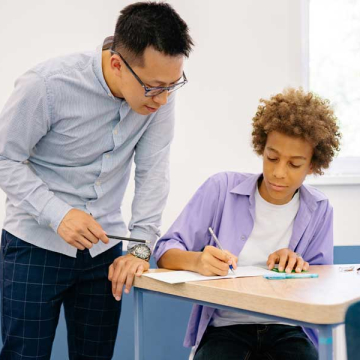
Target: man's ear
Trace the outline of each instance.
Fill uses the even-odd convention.
[[[122,63],[120,59],[116,56],[112,56],[110,59],[111,67],[116,70],[116,72],[120,73],[120,70],[122,66]]]

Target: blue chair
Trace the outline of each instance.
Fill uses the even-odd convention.
[[[346,313],[345,324],[346,341],[347,349],[347,354],[348,360],[356,360],[360,359],[360,301],[349,307]]]
[[[335,246],[334,249],[334,264],[359,264],[360,262],[360,246]]]

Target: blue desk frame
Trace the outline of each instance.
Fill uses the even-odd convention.
[[[134,287],[134,308],[135,314],[134,318],[135,324],[135,360],[144,360],[144,351],[143,346],[144,342],[143,335],[144,322],[143,311],[143,295],[144,293],[161,295],[165,297],[184,300],[192,303],[225,310],[229,310],[239,312],[248,315],[259,315],[270,320],[283,321],[290,324],[313,328],[319,330],[319,360],[333,360],[333,342],[332,329],[344,323],[328,324],[320,325],[318,324],[308,323],[270,315],[225,306],[192,299],[184,297],[172,295],[156,291]]]

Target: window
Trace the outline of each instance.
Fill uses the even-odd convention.
[[[360,183],[360,0],[308,0],[303,13],[304,34],[304,87],[330,100],[338,118],[342,134],[341,151],[323,178],[315,178],[309,182],[327,184],[349,184]]]

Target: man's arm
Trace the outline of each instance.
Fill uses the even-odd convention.
[[[169,191],[169,164],[170,146],[174,135],[175,107],[175,94],[171,94],[168,99],[168,103],[164,106],[160,108],[137,144],[135,150],[135,193],[132,205],[132,217],[129,224],[129,229],[133,238],[142,238],[151,241],[153,246],[160,233],[161,216],[165,206]],[[130,243],[129,248],[136,244]]]
[[[104,242],[109,241],[100,226],[87,214],[73,208],[56,196],[49,188],[36,174],[28,161],[32,150],[42,137],[46,136],[51,127],[51,109],[49,103],[49,94],[45,81],[34,72],[29,71],[16,82],[15,89],[0,115],[0,186],[14,206],[21,208],[32,216],[42,226],[50,226],[54,232],[58,232],[69,244],[80,249],[92,246],[92,242],[102,238]],[[80,231],[87,234],[83,225],[79,231],[79,223],[87,222],[98,236],[88,235],[93,241],[80,237]],[[75,221],[75,227],[73,220],[74,216],[83,220],[79,222]],[[66,222],[66,228],[62,227]]]
[[[159,229],[161,220],[161,216],[164,208],[169,191],[169,160],[170,146],[174,133],[174,119],[175,93],[168,97],[168,104],[160,108],[154,117],[146,130],[138,142],[135,149],[135,193],[132,205],[132,216],[129,226],[131,237],[143,239],[152,241],[152,247],[160,233]],[[117,258],[109,268],[109,279],[112,283],[112,291],[116,300],[120,300],[122,295],[123,288],[125,285],[125,293],[129,293],[135,276],[139,276],[149,268],[149,263],[130,254]],[[130,242],[128,246],[130,248],[137,244]]]
[[[14,206],[19,207],[31,215],[43,226],[50,226],[56,232],[63,217],[72,207],[55,196],[48,187],[35,173],[27,161],[30,156],[31,151],[39,141],[50,129],[51,124],[47,90],[44,80],[33,72],[28,72],[19,79],[16,83],[14,92],[6,104],[0,116],[0,185]]]

